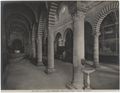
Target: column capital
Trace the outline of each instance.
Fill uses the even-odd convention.
[[[38,33],[37,35],[38,37],[37,38],[44,36],[43,35],[43,33]]]
[[[88,10],[88,5],[84,2],[88,2],[87,1],[83,2],[85,1],[77,1],[77,9],[80,11],[87,12]]]
[[[33,23],[32,29],[35,30],[37,30],[37,23],[35,23],[37,22]]]
[[[77,21],[78,20],[82,18],[83,18],[84,20],[85,16],[86,13],[82,11],[77,10],[73,17],[73,19]]]
[[[94,36],[98,36],[102,34],[101,33],[99,30],[99,32],[95,31],[93,33]]]
[[[48,29],[53,31],[55,28],[55,26],[49,26]]]

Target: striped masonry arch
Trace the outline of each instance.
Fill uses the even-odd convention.
[[[38,30],[38,35],[37,33],[38,36],[43,34],[43,32],[45,28],[45,22],[44,15],[41,15],[39,19]]]
[[[115,1],[117,2],[114,2],[104,7],[98,14],[95,19],[95,21],[94,28],[93,28],[95,33],[98,33],[100,30],[100,26],[105,17],[111,12],[116,10],[119,9],[119,2]]]
[[[51,2],[50,7],[48,18],[48,26],[50,27],[55,25],[55,17],[59,4],[59,2]]]

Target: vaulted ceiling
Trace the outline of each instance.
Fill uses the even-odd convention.
[[[6,2],[2,2],[2,13],[4,14],[3,17],[5,19],[7,30],[14,29],[12,28],[18,29],[16,28],[21,29],[22,29],[27,32],[30,31],[31,31],[33,25],[36,21],[37,23],[39,22],[39,18],[41,13],[41,11],[46,11],[44,12],[48,13],[47,8],[49,11],[50,5],[51,2],[39,1],[28,1],[30,2],[26,1],[8,1]],[[86,16],[85,20],[91,23],[92,24],[93,24],[95,16],[96,16],[98,12],[100,12],[103,7],[112,2],[108,1],[82,1],[78,1],[77,3],[77,7],[78,9],[82,9],[86,11]],[[68,2],[58,2],[58,8],[60,5],[60,3],[63,3],[67,4],[70,11],[75,11],[71,9],[73,8],[71,7],[75,7],[75,0],[74,2],[70,2],[66,1]],[[57,10],[56,15],[57,13],[60,10]]]
[[[45,2],[33,2],[17,1],[18,2],[12,1],[8,1],[6,2],[2,2],[2,13],[4,14],[3,16],[5,23],[5,24],[7,31],[11,31],[11,29],[15,28],[15,29],[19,28],[17,29],[24,29],[22,30],[27,32],[31,30],[32,28],[32,26],[36,21],[37,23],[42,9],[44,10],[45,6]]]

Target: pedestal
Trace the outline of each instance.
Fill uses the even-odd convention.
[[[90,84],[91,86],[90,81],[90,74],[94,72],[96,70],[90,67],[87,67],[83,69],[84,77],[84,89],[90,90],[91,89]],[[85,78],[86,75],[87,78]]]
[[[46,72],[44,73],[51,74],[55,72],[55,69],[53,68],[47,68],[45,71]]]
[[[83,75],[82,68],[80,67],[74,67],[73,73],[73,77],[72,81],[67,83],[66,87],[70,89],[83,89]]]

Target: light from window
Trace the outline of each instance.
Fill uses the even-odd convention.
[[[65,5],[64,7],[63,7],[61,12],[64,13],[66,9]]]

